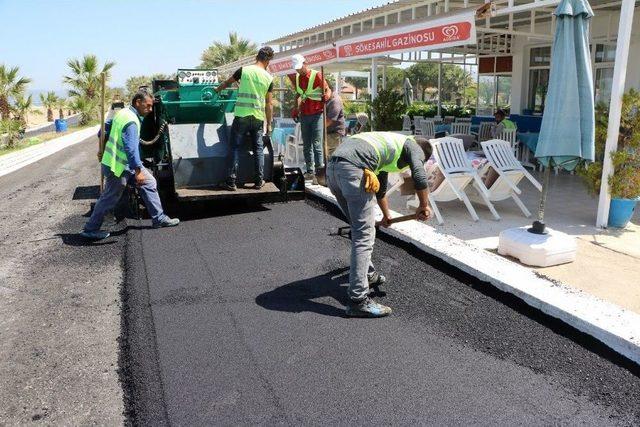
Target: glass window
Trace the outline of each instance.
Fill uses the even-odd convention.
[[[536,69],[530,70],[529,81],[529,91],[528,108],[534,112],[538,113],[542,113],[544,110],[549,78],[549,69]]]
[[[476,114],[480,116],[489,116],[493,115],[495,103],[496,77],[492,75],[480,75],[478,89],[478,106]]]
[[[362,31],[366,31],[371,29],[373,26],[373,21],[371,20],[367,20],[362,23]]]
[[[384,16],[379,17],[375,18],[375,21],[374,21],[376,29],[377,28],[384,27]]]
[[[388,25],[390,25],[398,23],[398,15],[397,13],[394,13],[387,15],[387,21]]]
[[[497,109],[502,109],[506,111],[510,111],[511,101],[511,76],[499,75],[497,78]]]
[[[615,55],[616,47],[611,45],[596,44],[595,63],[610,62],[615,62]]]
[[[530,52],[530,66],[550,66],[551,58],[551,49],[550,45],[545,47],[532,48]]]
[[[595,102],[597,103],[601,102],[608,103],[610,102],[613,76],[613,68],[596,68],[595,89]]]

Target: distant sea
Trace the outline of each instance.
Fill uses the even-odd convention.
[[[29,90],[28,93],[29,94],[33,96],[33,103],[36,107],[41,105],[40,96],[41,93],[45,94],[50,90],[32,89],[34,90]],[[68,91],[66,90],[56,90],[54,91],[58,97],[62,97],[67,98],[68,96]]]

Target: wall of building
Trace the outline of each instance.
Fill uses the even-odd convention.
[[[529,54],[532,47],[551,45],[553,40],[532,39],[525,36],[516,36],[512,44],[513,59],[511,111],[515,113],[520,113],[527,107],[529,68]],[[627,90],[631,88],[640,89],[640,32],[640,8],[636,6],[634,17],[625,86]],[[614,41],[618,30],[619,12],[596,11],[591,26],[591,36],[597,42]],[[536,26],[535,30],[536,34],[552,34],[551,24]],[[531,28],[527,27],[518,30],[529,32]]]

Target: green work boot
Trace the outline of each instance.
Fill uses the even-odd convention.
[[[378,303],[367,297],[361,301],[352,301],[350,305],[346,309],[346,316],[351,317],[356,317],[375,318],[388,316],[392,312],[391,308]]]

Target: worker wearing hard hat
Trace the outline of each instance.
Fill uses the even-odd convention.
[[[414,137],[390,132],[368,132],[354,135],[343,140],[329,160],[327,168],[326,180],[329,188],[336,198],[341,209],[349,222],[351,231],[351,256],[348,295],[351,301],[346,310],[347,317],[382,317],[392,313],[390,308],[374,301],[369,296],[369,285],[376,286],[385,282],[385,277],[378,273],[370,262],[375,239],[375,213],[376,199],[383,215],[381,225],[386,227],[390,225],[390,213],[386,195],[388,174],[410,169],[419,201],[419,206],[416,210],[416,219],[421,220],[428,220],[432,214],[428,199],[428,184],[424,164],[426,156],[424,151],[416,141]]]
[[[218,93],[234,82],[240,82],[234,112],[234,118],[231,131],[231,147],[228,158],[229,167],[227,180],[221,185],[225,189],[231,191],[237,191],[236,183],[239,161],[239,154],[246,134],[249,134],[253,145],[255,160],[254,189],[259,191],[264,185],[263,173],[264,165],[264,147],[262,137],[266,129],[267,135],[271,133],[273,77],[267,70],[270,61],[274,55],[273,49],[267,45],[258,51],[255,64],[239,68],[232,76],[215,89]]]
[[[301,133],[306,170],[305,179],[316,183],[315,172],[324,166],[322,141],[323,135],[323,102],[327,100],[330,92],[328,86],[321,73],[308,67],[306,60],[301,54],[294,54],[292,58],[292,64],[297,73],[289,76],[296,91],[297,109],[301,125]]]

